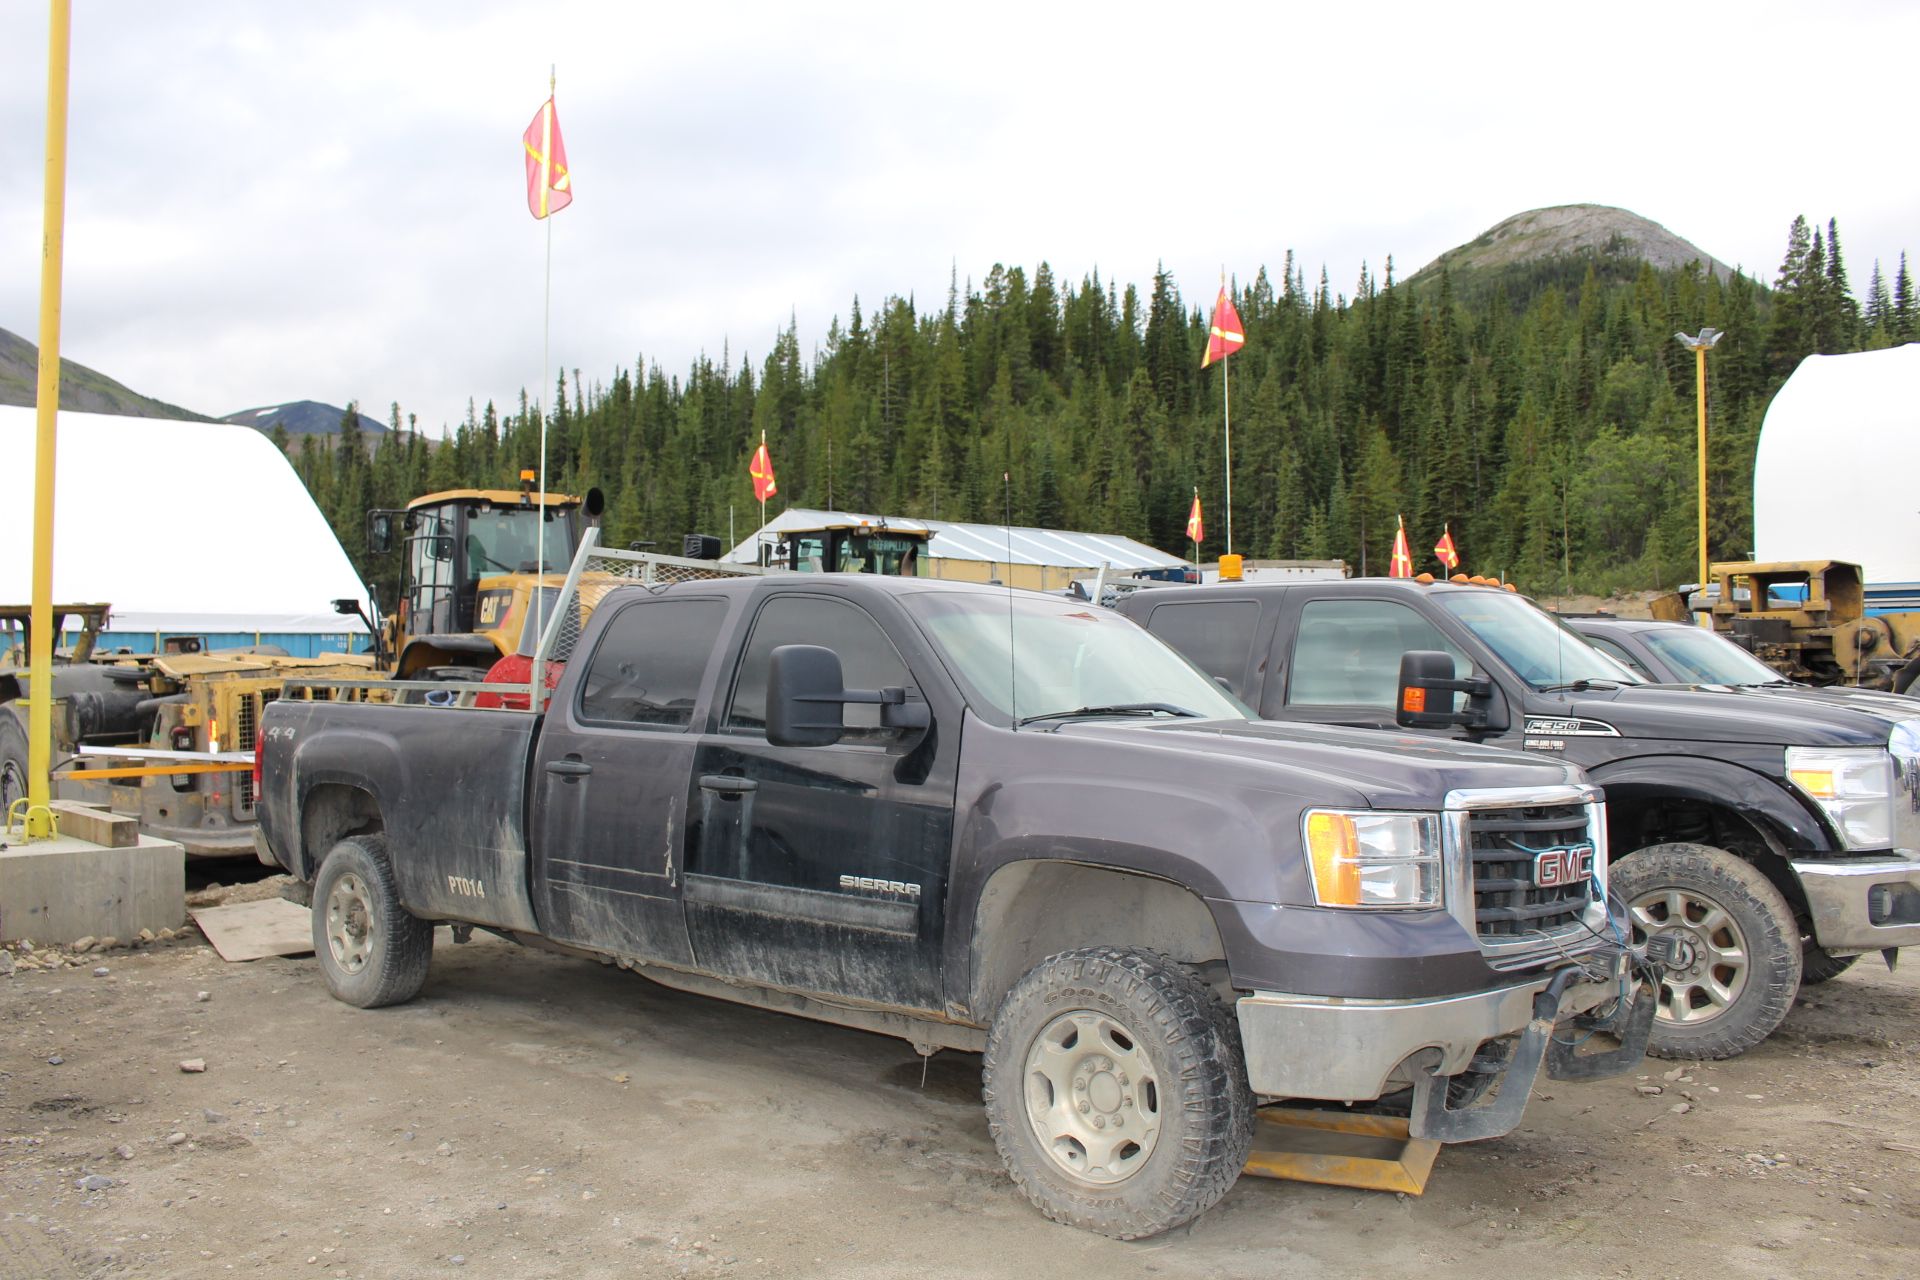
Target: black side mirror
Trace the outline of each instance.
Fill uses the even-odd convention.
[[[340,598],[332,601],[333,610],[336,614],[346,616],[358,616],[360,612],[359,601],[354,598]]]
[[[1461,679],[1455,678],[1453,657],[1441,651],[1410,651],[1402,654],[1395,708],[1395,724],[1408,728],[1486,727],[1488,723],[1487,701],[1492,697],[1492,681],[1479,677]],[[1469,707],[1457,712],[1451,708],[1455,691],[1469,694]]]
[[[791,645],[775,647],[770,656],[767,711],[767,738],[775,746],[820,746],[836,744],[844,733],[844,704],[880,704],[882,725],[887,728],[920,729],[930,726],[931,716],[925,703],[908,703],[903,687],[889,687],[877,690],[847,690],[838,654],[822,646]]]
[[[392,551],[392,512],[376,510],[368,512],[367,521],[367,539],[368,551],[373,554],[384,554]]]
[[[822,646],[790,645],[775,647],[770,656],[767,698],[767,738],[775,746],[822,746],[838,743],[844,731],[844,690],[842,666],[836,652]]]

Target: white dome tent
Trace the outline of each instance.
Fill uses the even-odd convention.
[[[1868,584],[1911,584],[1920,579],[1920,343],[1891,349],[1843,355],[1807,357],[1784,384],[1768,408],[1759,437],[1753,480],[1755,560],[1764,561],[1835,559],[1861,564]]]
[[[343,597],[365,598],[365,588],[336,537],[290,464],[266,436],[251,428],[220,423],[149,419],[61,411],[57,424],[53,604],[107,603],[113,608],[104,645],[153,652],[164,635],[200,635],[214,648],[270,642],[300,656],[357,648],[366,630],[358,620],[333,613],[331,601]],[[0,454],[14,483],[0,497],[0,603],[24,605],[31,601],[33,530],[31,476],[35,455],[35,409],[0,405]]]

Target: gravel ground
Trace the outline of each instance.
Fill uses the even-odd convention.
[[[1721,1065],[1647,1062],[1641,1075],[1580,1086],[1543,1082],[1521,1130],[1501,1140],[1444,1150],[1423,1198],[1246,1179],[1198,1223],[1151,1241],[1123,1245],[1047,1223],[1001,1174],[979,1103],[979,1058],[945,1052],[923,1066],[905,1043],[677,993],[595,964],[480,939],[455,947],[442,932],[425,994],[405,1008],[360,1012],[329,999],[309,958],[228,965],[193,938],[83,957],[60,969],[20,969],[0,985],[0,1279],[251,1275],[337,1277],[852,1276],[1464,1276],[1913,1275],[1920,1267],[1919,978],[1870,960],[1804,998],[1773,1041]]]

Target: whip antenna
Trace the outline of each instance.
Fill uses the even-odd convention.
[[[1019,729],[1019,718],[1017,710],[1017,639],[1015,631],[1013,585],[1011,581],[1013,562],[1011,508],[1010,472],[1003,472],[1003,489],[1005,509],[1005,534],[1008,559],[1006,564],[1007,608],[1009,636],[1010,701],[1014,731]]]

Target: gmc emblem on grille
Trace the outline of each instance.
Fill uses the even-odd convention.
[[[1557,887],[1585,882],[1592,877],[1595,851],[1592,845],[1545,850],[1537,855],[1534,862],[1534,880],[1536,885],[1543,888]]]

